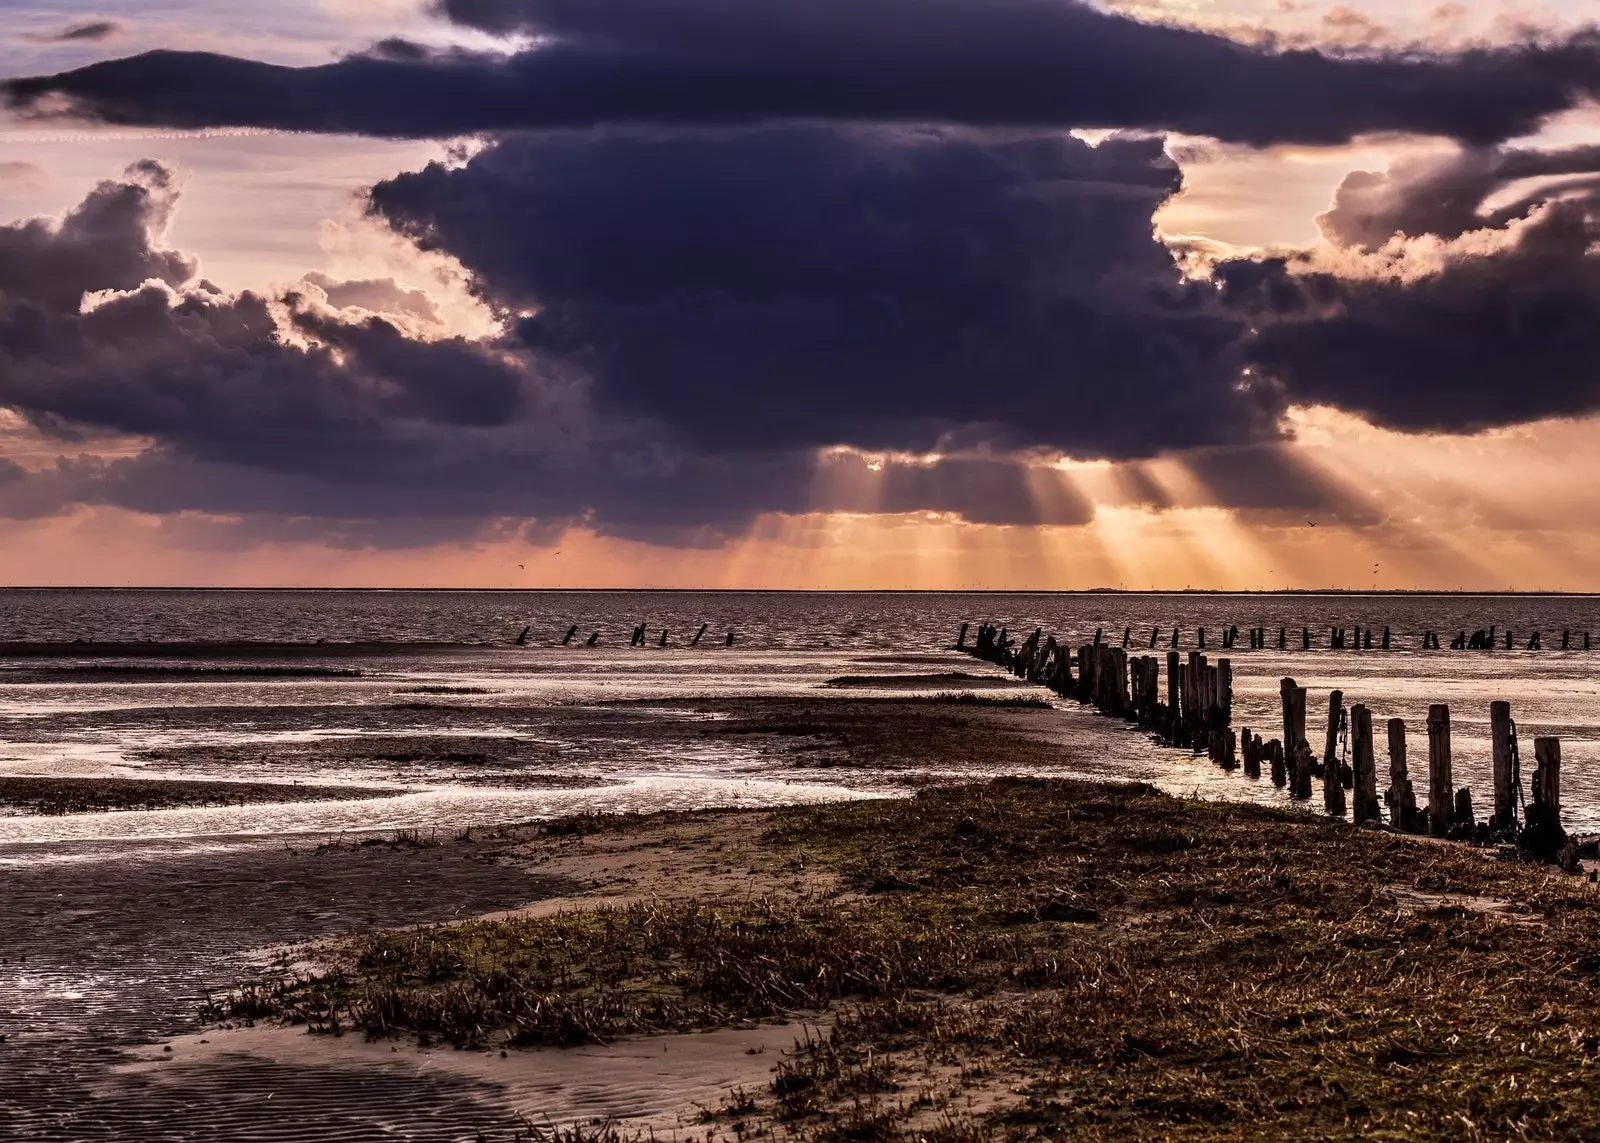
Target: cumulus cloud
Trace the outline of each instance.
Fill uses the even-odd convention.
[[[1259,325],[1244,351],[1252,366],[1302,404],[1327,404],[1360,414],[1378,425],[1410,431],[1463,432],[1551,417],[1578,416],[1600,409],[1600,175],[1600,147],[1543,153],[1517,150],[1472,151],[1441,161],[1409,165],[1387,175],[1358,174],[1347,180],[1322,224],[1330,239],[1354,251],[1333,273],[1306,255],[1224,263],[1217,270],[1225,301]],[[1527,188],[1526,180],[1556,177],[1556,181]]]
[[[438,7],[448,18],[481,30],[527,37],[529,44],[502,54],[438,51],[390,40],[363,54],[318,67],[289,68],[215,54],[163,51],[95,64],[60,75],[9,80],[4,87],[12,106],[44,112],[70,110],[108,122],[186,127],[245,126],[412,137],[599,124],[734,124],[787,120],[904,122],[999,126],[1140,127],[1249,143],[1333,143],[1372,131],[1430,132],[1486,144],[1529,132],[1543,118],[1600,91],[1600,36],[1587,30],[1562,41],[1444,54],[1366,54],[1358,58],[1254,47],[1201,30],[1145,23],[1069,0],[771,0],[734,4],[721,0],[448,0]]]

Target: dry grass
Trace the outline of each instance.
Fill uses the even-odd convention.
[[[1592,1076],[1600,1046],[1596,985],[1600,978],[1599,898],[1586,881],[1468,847],[1407,839],[1287,812],[1176,800],[1143,787],[1009,780],[925,791],[915,798],[770,813],[763,849],[837,875],[836,894],[757,901],[659,900],[621,909],[370,935],[336,948],[331,971],[311,979],[278,978],[233,997],[232,1017],[287,1016],[319,1027],[412,1032],[462,1043],[551,1044],[832,1011],[829,1032],[807,1038],[758,1097],[744,1093],[710,1115],[714,1128],[803,1139],[973,1139],[1586,1138],[1600,1117]]]

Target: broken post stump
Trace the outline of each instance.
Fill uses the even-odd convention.
[[[1388,722],[1388,740],[1390,760],[1390,787],[1385,798],[1390,808],[1390,819],[1392,827],[1402,830],[1414,830],[1418,815],[1413,788],[1407,770],[1405,727],[1403,719],[1395,718]]]
[[[1560,739],[1553,737],[1535,738],[1536,769],[1532,782],[1533,801],[1527,806],[1527,820],[1522,836],[1522,845],[1546,858],[1560,851],[1566,840],[1566,834],[1560,823],[1560,776],[1561,762]]]
[[[561,642],[562,647],[570,645],[572,639],[577,635],[578,629],[578,625],[572,625],[567,631]]]
[[[1291,796],[1298,799],[1308,800],[1312,795],[1312,774],[1313,754],[1308,744],[1302,738],[1297,744],[1293,755],[1292,770]]]

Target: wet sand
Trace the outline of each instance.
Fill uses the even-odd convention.
[[[178,838],[169,843],[84,843],[45,859],[0,866],[0,1138],[22,1140],[389,1138],[423,1140],[511,1139],[527,1122],[611,1114],[669,1131],[693,1123],[697,1106],[741,1085],[765,1086],[772,1064],[800,1030],[766,1026],[597,1048],[546,1058],[419,1049],[414,1043],[364,1045],[356,1035],[328,1041],[294,1029],[223,1030],[200,1022],[206,999],[270,969],[286,947],[356,933],[502,912],[577,907],[697,894],[739,897],[815,892],[814,880],[733,844],[760,826],[760,818],[714,814],[667,820],[667,833],[586,829],[538,842],[539,825],[449,834]],[[569,712],[589,729],[639,737],[658,750],[680,750],[707,737],[756,745],[778,769],[871,763],[886,770],[925,764],[938,752],[995,769],[1045,712],[840,698],[794,702],[726,701],[671,707],[670,718],[627,719],[619,709]],[[346,749],[375,770],[421,764],[560,781],[545,749],[449,736],[353,740]],[[220,759],[206,749],[163,753],[161,767],[197,773],[241,761],[233,748]]]

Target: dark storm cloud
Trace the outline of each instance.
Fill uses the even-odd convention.
[[[587,375],[599,411],[658,421],[701,448],[854,446],[921,451],[941,445],[1050,446],[1081,456],[1143,456],[1167,449],[1248,439],[1273,422],[1276,396],[1239,388],[1235,347],[1243,326],[1212,304],[1210,287],[1184,281],[1152,229],[1151,213],[1180,186],[1181,176],[1156,139],[1114,138],[1095,148],[1064,134],[1004,139],[932,130],[829,130],[797,128],[710,134],[510,137],[456,168],[438,164],[375,186],[371,209],[425,248],[446,251],[473,273],[483,296],[505,307],[537,311],[517,328],[530,353]]]
[[[170,172],[149,162],[96,189],[59,223],[29,222],[0,230],[0,404],[80,456],[37,471],[0,463],[0,515],[37,516],[78,504],[108,505],[163,515],[196,511],[279,523],[291,531],[326,527],[331,541],[402,545],[475,535],[495,518],[582,521],[600,532],[684,543],[712,543],[744,530],[756,514],[814,509],[953,512],[988,521],[1033,520],[1020,471],[1003,462],[950,461],[892,469],[878,479],[877,507],[864,506],[857,486],[846,483],[836,495],[819,486],[814,450],[737,440],[692,448],[669,422],[593,410],[588,380],[559,360],[542,359],[514,340],[418,339],[381,314],[432,314],[431,303],[384,280],[341,282],[313,275],[302,294],[229,296],[198,280],[196,264],[158,242],[175,197]],[[106,437],[150,442],[135,456],[104,460],[92,452]],[[1079,520],[1087,509],[1056,506],[1044,515],[1053,520]]]
[[[1588,30],[1565,41],[1438,55],[1335,57],[1304,50],[1276,52],[1190,28],[1146,24],[1068,0],[643,0],[531,0],[497,3],[461,1],[443,4],[447,16],[491,31],[538,36],[533,45],[506,55],[438,52],[391,40],[366,54],[318,67],[290,68],[206,53],[157,52],[5,84],[12,105],[51,111],[65,98],[78,113],[115,123],[187,127],[246,126],[413,137],[610,123],[725,125],[780,120],[932,122],[969,125],[1130,127],[1171,130],[1253,144],[1339,142],[1363,132],[1396,130],[1491,142],[1529,132],[1543,118],[1600,91],[1600,38]]]
[[[22,38],[37,43],[63,43],[100,42],[118,35],[122,30],[122,25],[117,21],[105,19],[71,23],[52,31],[40,33],[27,33]]]
[[[1530,208],[1529,216],[1493,236],[1494,244],[1474,243],[1444,253],[1438,269],[1403,274],[1397,269],[1355,278],[1307,270],[1282,259],[1225,264],[1217,269],[1227,298],[1255,313],[1261,327],[1245,349],[1256,371],[1284,386],[1291,399],[1308,404],[1326,403],[1359,414],[1377,424],[1411,432],[1464,432],[1558,416],[1579,416],[1600,410],[1600,260],[1592,252],[1600,238],[1593,198],[1583,194]],[[1427,223],[1450,231],[1460,222]]]

